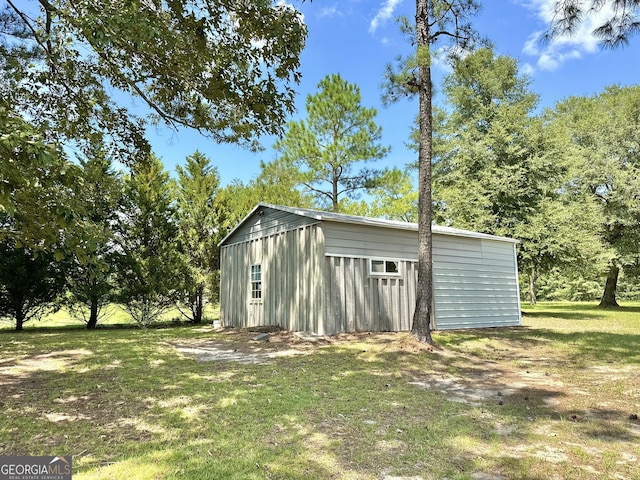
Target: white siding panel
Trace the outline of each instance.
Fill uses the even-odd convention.
[[[474,328],[521,325],[517,276],[517,268],[513,244],[489,240],[475,240],[476,245],[470,246],[467,239],[448,238],[454,244],[472,249],[481,256],[467,257],[455,257],[451,255],[452,247],[434,242],[434,295],[436,314],[436,329]],[[441,254],[440,246],[444,246],[445,255]]]
[[[326,254],[330,255],[350,257],[374,257],[408,259],[417,260],[417,232],[411,231],[338,223],[323,223],[325,242]]]

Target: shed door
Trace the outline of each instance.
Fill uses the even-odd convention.
[[[263,325],[263,313],[264,309],[263,296],[263,279],[262,264],[255,264],[251,266],[250,279],[250,292],[248,315],[248,326]]]

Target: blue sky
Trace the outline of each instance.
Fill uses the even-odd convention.
[[[416,156],[405,146],[417,109],[417,100],[406,100],[384,108],[381,99],[381,87],[385,65],[392,62],[398,54],[408,54],[410,47],[399,31],[395,19],[400,15],[414,16],[415,0],[315,0],[311,3],[296,0],[292,3],[303,15],[309,30],[307,45],[301,59],[302,81],[297,87],[297,111],[291,119],[305,118],[305,97],[316,92],[318,82],[328,74],[339,73],[346,80],[359,86],[362,94],[362,105],[378,109],[377,123],[383,128],[382,143],[391,147],[391,153],[378,163],[377,167],[394,166],[403,167]],[[539,42],[539,35],[548,27],[553,0],[485,0],[481,11],[474,21],[475,28],[493,43],[497,53],[509,55],[518,60],[521,71],[531,78],[531,90],[540,96],[540,108],[550,107],[568,96],[597,94],[611,84],[629,85],[640,83],[640,37],[633,38],[629,46],[616,50],[600,50],[591,34],[592,23],[588,22],[571,38],[561,38],[549,45]],[[275,158],[272,136],[262,138],[265,151],[255,154],[233,145],[220,145],[192,131],[153,127],[148,132],[155,153],[161,157],[167,169],[173,173],[176,165],[184,162],[185,157],[197,149],[207,155],[218,168],[223,186],[236,178],[245,182],[259,173],[260,160],[269,161]],[[446,72],[444,65],[435,68],[433,73],[436,86],[435,104],[444,100],[438,92],[439,84]]]

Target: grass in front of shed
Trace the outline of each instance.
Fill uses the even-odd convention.
[[[273,334],[271,343],[251,341],[255,333],[215,332],[209,327],[180,326],[148,330],[103,328],[91,333],[77,328],[0,333],[0,400],[4,420],[0,427],[0,455],[74,455],[74,479],[227,478],[235,479],[308,478],[376,479],[388,476],[420,476],[424,479],[468,479],[481,474],[502,478],[635,478],[640,425],[628,418],[640,402],[637,338],[640,316],[637,311],[610,312],[572,304],[552,304],[528,308],[524,328],[444,332],[434,334],[441,348],[433,351],[416,345],[406,334],[357,334],[314,344],[303,343],[288,333]],[[200,362],[176,349],[176,345],[206,346],[210,340],[229,353],[249,355],[280,352],[266,363]],[[285,356],[292,349],[297,355]]]

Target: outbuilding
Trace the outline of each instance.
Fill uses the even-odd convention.
[[[221,269],[220,314],[223,325],[241,327],[277,325],[286,330],[312,332],[323,335],[360,331],[410,331],[416,297],[418,237],[417,224],[260,203],[221,242]],[[437,330],[521,325],[521,318],[515,240],[497,236],[433,225],[433,292],[434,306],[431,327]]]

